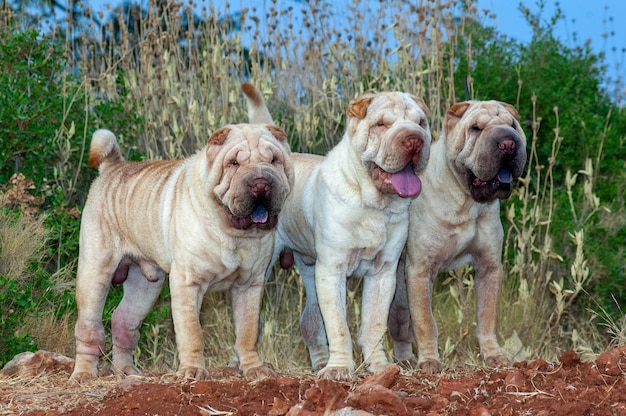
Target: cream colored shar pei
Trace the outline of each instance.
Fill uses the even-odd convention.
[[[523,172],[526,161],[526,139],[518,120],[517,111],[510,105],[494,101],[470,101],[454,105],[446,114],[442,137],[432,145],[430,163],[422,176],[424,195],[411,203],[410,222],[406,251],[406,269],[401,261],[398,269],[397,290],[389,317],[389,327],[394,343],[394,353],[397,360],[430,372],[441,371],[437,340],[437,328],[432,313],[431,301],[433,284],[438,273],[453,269],[465,264],[471,264],[475,272],[475,285],[477,304],[477,325],[476,332],[481,354],[488,366],[509,366],[510,362],[501,349],[496,339],[496,310],[503,273],[501,258],[503,230],[500,220],[500,199],[506,199],[511,195],[513,183]],[[412,351],[413,334],[417,342],[418,358],[416,362]]]
[[[352,275],[364,277],[361,325],[358,341],[369,372],[377,372],[389,363],[383,349],[382,340],[386,330],[387,316],[395,288],[396,267],[407,237],[409,202],[421,192],[421,182],[417,175],[427,164],[431,139],[427,116],[428,110],[422,100],[406,93],[387,92],[358,98],[349,103],[347,125],[344,137],[325,157],[302,154],[293,154],[296,181],[279,220],[274,258],[280,256],[282,267],[288,267],[295,262],[303,279],[306,292],[306,305],[301,318],[301,330],[309,351],[313,368],[321,378],[348,379],[353,377],[355,368],[346,313],[346,278]]]
[[[167,273],[171,292],[171,305],[179,357],[179,376],[201,379],[208,377],[203,356],[203,338],[199,318],[199,311],[206,291],[231,289],[236,333],[235,351],[240,361],[240,368],[247,378],[257,379],[272,374],[271,368],[260,360],[256,348],[260,308],[265,272],[271,259],[276,225],[285,200],[293,185],[293,167],[286,135],[280,128],[269,125],[238,124],[222,127],[209,138],[206,146],[193,156],[182,160],[131,162],[123,161],[115,136],[105,129],[94,132],[89,159],[90,165],[99,168],[99,176],[92,184],[82,216],[76,295],[78,318],[75,329],[76,343],[76,363],[71,379],[80,382],[96,376],[99,357],[104,349],[105,335],[102,323],[103,307],[111,284],[124,283],[124,296],[112,316],[113,368],[124,374],[138,374],[133,359],[133,350],[137,344],[141,323],[157,299]],[[266,109],[262,97],[253,86],[245,84],[250,109]]]

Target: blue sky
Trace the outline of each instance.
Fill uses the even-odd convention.
[[[607,43],[612,43],[620,47],[626,47],[626,27],[620,23],[626,15],[626,0],[564,0],[558,1],[546,0],[543,15],[546,20],[553,16],[557,3],[566,17],[557,24],[557,33],[561,39],[571,46],[576,39],[576,44],[580,44],[587,39],[591,39],[593,48],[600,51]],[[538,11],[537,0],[478,0],[479,10],[488,9],[496,15],[495,21],[489,22],[503,32],[523,41],[528,41],[531,35],[531,31],[518,7],[521,3],[532,11]],[[615,34],[605,41],[602,35],[611,32]]]
[[[586,40],[590,40],[592,49],[596,52],[606,52],[607,62],[611,67],[611,71],[615,70],[613,64],[620,63],[621,78],[626,78],[625,57],[622,51],[626,46],[626,25],[624,21],[626,14],[626,0],[561,0],[560,2],[552,0],[545,0],[545,6],[542,16],[546,21],[553,15],[558,3],[565,17],[556,24],[555,35],[568,46],[582,45]],[[521,2],[533,12],[539,11],[538,0],[478,0],[479,10],[488,9],[496,15],[495,20],[486,21],[491,25],[497,27],[499,31],[523,42],[529,41],[531,37],[531,30],[518,7]],[[604,34],[608,35],[605,39]]]

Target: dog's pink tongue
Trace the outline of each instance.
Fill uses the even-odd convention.
[[[251,215],[251,218],[254,223],[263,223],[267,222],[269,216],[267,210],[263,205],[260,205],[255,208]]]
[[[421,182],[418,176],[413,172],[413,166],[410,162],[403,170],[392,174],[391,179],[391,184],[399,195],[405,198],[417,196],[421,191]]]

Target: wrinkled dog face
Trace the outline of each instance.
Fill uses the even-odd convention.
[[[212,192],[224,209],[229,222],[232,227],[239,230],[247,230],[253,228],[264,230],[272,229],[276,226],[281,209],[293,183],[293,168],[286,134],[279,128],[271,125],[245,125],[227,126],[215,132],[209,141],[207,153],[212,173],[219,172],[219,177],[213,179],[216,184]]]
[[[470,101],[454,105],[448,112],[445,123],[447,141],[453,140],[455,143],[449,143],[448,151],[455,152],[450,156],[456,163],[456,170],[466,183],[473,199],[478,202],[487,202],[497,199],[506,199],[511,195],[513,180],[522,175],[526,162],[526,137],[517,119],[519,114],[513,107],[505,103],[494,101]]]
[[[403,197],[415,197],[421,192],[421,182],[416,175],[426,167],[430,151],[431,137],[428,120],[429,110],[422,100],[407,93],[387,92],[374,95],[364,96],[351,101],[348,110],[348,132],[354,148],[361,153],[361,159],[376,186],[382,193],[397,194]]]

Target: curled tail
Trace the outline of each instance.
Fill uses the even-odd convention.
[[[265,101],[260,91],[253,85],[249,83],[244,83],[241,88],[246,97],[248,110],[249,122],[253,124],[266,124],[275,125],[266,105]]]
[[[102,164],[108,162],[120,162],[124,160],[121,154],[119,146],[115,135],[111,131],[104,129],[99,129],[94,132],[92,138],[88,162],[90,166],[96,168],[100,167],[102,170]]]

